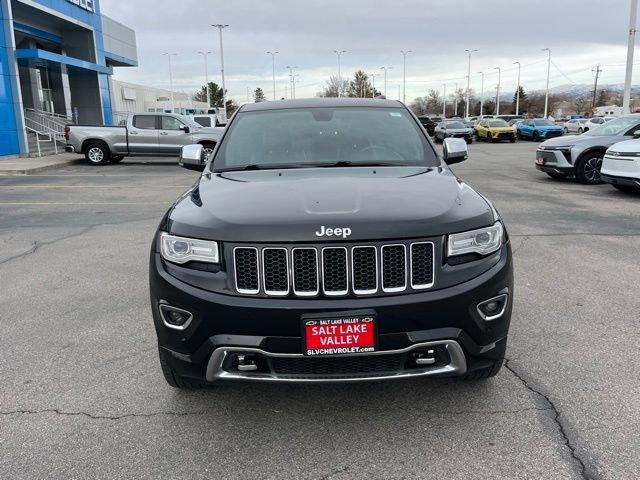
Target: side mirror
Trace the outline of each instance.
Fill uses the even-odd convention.
[[[465,140],[460,138],[446,138],[443,143],[443,158],[445,162],[449,165],[461,162],[467,159],[468,155],[468,149],[467,144]]]
[[[636,138],[640,138],[640,129],[633,131],[633,137]]]
[[[198,171],[203,171],[206,165],[207,159],[203,146],[198,144],[194,144],[190,145],[182,146],[178,164],[182,167],[186,169]]]
[[[182,129],[186,134],[190,133],[190,127],[186,125],[185,125],[181,127],[181,131]]]

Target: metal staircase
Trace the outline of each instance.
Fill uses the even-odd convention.
[[[66,142],[64,136],[64,129],[67,124],[72,123],[72,118],[62,115],[35,109],[25,109],[25,126],[27,131],[27,135],[30,155],[39,157],[49,155],[57,154],[64,151],[64,145]]]

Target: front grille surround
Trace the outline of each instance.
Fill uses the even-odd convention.
[[[244,296],[315,298],[386,296],[421,291],[435,287],[436,264],[441,260],[436,248],[437,243],[432,240],[385,242],[381,241],[362,244],[291,244],[244,246],[240,244],[233,245],[232,261],[234,278],[232,282],[237,293]],[[246,257],[256,261],[247,262]],[[275,258],[279,263],[273,264]]]

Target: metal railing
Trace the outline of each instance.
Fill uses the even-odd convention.
[[[72,122],[71,118],[64,115],[29,108],[25,110],[25,127],[28,132],[35,133],[38,156],[42,156],[41,142],[47,142],[52,143],[54,148],[55,154],[58,154],[58,142],[65,144],[64,131],[66,125]]]

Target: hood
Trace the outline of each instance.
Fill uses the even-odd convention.
[[[460,133],[472,133],[473,131],[474,130],[470,127],[464,127],[466,128],[461,128],[449,129],[449,128],[445,130],[443,129],[444,132],[449,133],[457,134]]]
[[[516,128],[515,126],[508,126],[506,127],[488,127],[488,131],[489,130],[492,132],[513,132],[517,129]]]
[[[612,145],[609,149],[607,153],[613,152],[624,153],[640,153],[640,140],[636,139],[628,140],[619,142]]]
[[[448,168],[402,167],[348,167],[338,168],[252,171],[203,174],[193,191],[186,194],[176,203],[169,216],[169,229],[171,233],[197,238],[238,242],[315,242],[346,241],[341,237],[319,237],[314,233],[324,228],[349,228],[352,233],[348,240],[367,240],[429,237],[491,225],[494,221],[492,209],[486,201],[469,186],[459,181]]]
[[[545,141],[541,144],[539,148],[543,149],[548,147],[555,148],[566,146],[568,147],[577,146],[583,147],[600,146],[609,146],[624,139],[625,137],[620,135],[602,136],[585,135],[581,135],[556,137]]]
[[[219,138],[221,138],[224,131],[224,127],[202,127],[192,132],[195,135],[204,135],[211,136]]]
[[[544,126],[539,126],[535,127],[536,129],[544,131],[562,131],[563,129],[563,127],[562,126],[554,125],[542,125]]]

